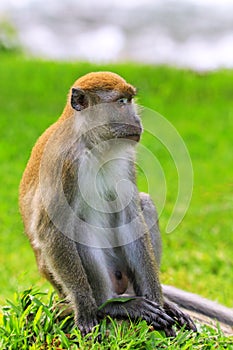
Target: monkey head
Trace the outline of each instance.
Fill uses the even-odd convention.
[[[88,125],[88,132],[85,133],[92,135],[91,139],[96,141],[97,137],[93,137],[93,132],[99,135],[99,139],[103,140],[123,138],[124,139],[129,139],[138,142],[142,131],[142,127],[140,119],[137,113],[136,106],[133,99],[136,94],[136,89],[117,74],[109,72],[93,72],[95,73],[90,73],[78,79],[71,88],[68,100],[69,107],[71,107],[70,113],[76,116],[79,124],[82,123],[82,130],[84,131],[83,125]]]

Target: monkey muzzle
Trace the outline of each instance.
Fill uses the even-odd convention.
[[[112,131],[114,138],[120,138],[132,140],[136,142],[139,142],[142,131],[142,127],[139,123],[138,125],[132,124],[122,124],[114,123],[114,126],[112,127]]]

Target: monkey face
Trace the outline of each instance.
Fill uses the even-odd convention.
[[[108,91],[103,91],[87,92],[81,89],[72,88],[71,105],[74,110],[77,111],[76,116],[79,121],[82,120],[83,124],[81,128],[85,133],[87,138],[95,143],[98,140],[119,139],[128,139],[137,142],[139,142],[142,131],[142,127],[141,122],[136,110],[136,107],[133,101],[133,94],[125,93],[124,94],[114,90]],[[83,128],[85,124],[87,127]]]
[[[112,107],[115,111],[116,114],[114,120],[110,120],[110,127],[114,138],[123,138],[132,140],[136,142],[139,142],[142,131],[142,127],[141,123],[140,118],[136,112],[136,107],[133,101],[133,97],[129,95],[127,96],[121,97],[114,102]]]

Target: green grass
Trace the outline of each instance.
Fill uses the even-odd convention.
[[[185,218],[172,234],[165,234],[165,228],[175,202],[177,189],[177,174],[174,164],[165,148],[146,132],[141,142],[156,155],[161,163],[167,181],[167,196],[164,209],[160,218],[160,224],[163,237],[163,254],[161,279],[163,283],[171,284],[218,301],[232,308],[232,276],[233,262],[232,258],[233,232],[232,210],[233,206],[233,169],[232,164],[233,120],[233,71],[221,71],[204,74],[164,67],[141,66],[133,64],[98,66],[85,63],[58,63],[27,60],[17,56],[1,55],[0,60],[0,160],[1,167],[0,208],[0,246],[1,304],[5,304],[6,297],[12,299],[15,291],[21,291],[35,285],[45,292],[49,285],[39,277],[33,255],[28,242],[23,233],[23,228],[17,205],[18,185],[32,147],[39,135],[60,115],[65,104],[68,89],[76,78],[90,71],[107,69],[119,73],[138,88],[138,102],[142,105],[156,110],[170,121],[179,132],[186,144],[192,160],[194,173],[194,186],[191,204]],[[154,174],[154,184],[150,183],[152,195],[156,201],[156,174]],[[146,190],[146,185],[139,171],[139,190]],[[147,172],[153,171],[153,164],[147,163]]]
[[[151,350],[156,348],[161,349],[200,349],[204,350],[211,349],[233,349],[233,337],[226,338],[219,329],[215,331],[211,328],[206,326],[199,326],[199,333],[197,334],[183,330],[180,331],[175,338],[167,338],[161,333],[157,331],[152,331],[144,321],[134,324],[126,321],[122,322],[117,322],[110,319],[105,320],[95,328],[91,335],[82,338],[78,329],[74,325],[72,315],[62,318],[58,307],[59,303],[54,293],[49,293],[45,299],[41,292],[34,290],[28,290],[15,297],[14,302],[10,302],[3,310],[3,324],[0,328],[0,345],[1,349],[18,350],[60,349],[82,349],[109,349],[113,350],[124,349],[138,349]]]

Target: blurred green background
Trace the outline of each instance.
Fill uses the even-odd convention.
[[[164,209],[160,218],[160,223],[163,239],[163,253],[161,278],[163,283],[174,285],[218,301],[232,307],[233,231],[232,211],[233,205],[233,154],[232,150],[233,140],[233,70],[224,70],[200,74],[188,70],[131,64],[113,65],[94,65],[80,62],[70,63],[50,62],[26,59],[19,54],[1,54],[0,59],[0,162],[1,166],[0,209],[0,249],[1,305],[16,292],[37,284],[43,290],[48,288],[48,284],[38,274],[33,254],[23,230],[23,226],[18,210],[18,186],[32,147],[38,137],[61,113],[65,104],[68,89],[76,78],[91,71],[102,70],[110,70],[118,73],[138,88],[138,102],[142,105],[158,111],[174,125],[185,142],[192,160],[194,173],[194,184],[192,200],[188,211],[184,219],[172,234],[165,234],[165,228],[177,195],[175,167],[166,151],[156,143],[151,142],[148,134],[143,135],[142,142],[155,153],[161,163],[166,177],[168,193]],[[144,182],[139,171],[139,189],[146,190]],[[148,169],[153,166],[148,163]],[[156,187],[156,173],[154,179]]]

